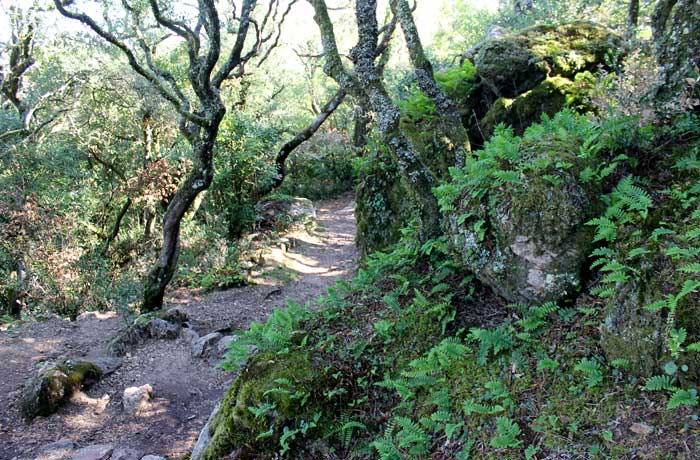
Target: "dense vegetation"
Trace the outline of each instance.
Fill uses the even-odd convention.
[[[373,0],[358,0],[340,14],[323,0],[308,0],[319,35],[296,51],[304,70],[285,70],[284,22],[295,3],[242,1],[240,11],[221,6],[221,25],[216,1],[199,1],[198,16],[167,19],[180,12],[168,2],[105,4],[106,11],[119,11],[124,23],[99,23],[70,4],[56,0],[58,12],[92,29],[95,34],[39,34],[39,23],[57,12],[39,8],[9,8],[13,33],[5,49],[1,133],[0,300],[10,322],[49,311],[74,317],[83,310],[121,308],[131,316],[161,308],[166,285],[194,288],[228,287],[245,282],[243,263],[251,232],[270,227],[260,213],[266,202],[298,196],[321,199],[354,189],[362,263],[356,277],[310,305],[291,305],[237,335],[222,367],[238,375],[206,430],[211,437],[197,459],[239,458],[348,459],[643,458],[692,460],[700,449],[700,302],[700,8],[694,0],[500,1],[498,10],[482,10],[469,0],[451,2],[430,47],[418,35],[419,12],[405,0],[389,0],[384,17]],[[164,32],[182,40],[156,54]],[[307,116],[301,100],[310,101],[312,116]],[[97,74],[89,62],[104,63]]]

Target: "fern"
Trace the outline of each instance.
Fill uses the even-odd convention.
[[[663,390],[674,391],[678,389],[671,383],[671,377],[667,375],[663,375],[661,376],[655,376],[648,378],[644,386],[644,390],[649,391],[661,391]]]
[[[465,401],[462,408],[466,416],[473,414],[484,415],[492,415],[500,413],[506,409],[500,405],[488,405],[477,403],[474,400],[470,399]]]
[[[582,358],[579,362],[574,369],[577,371],[582,372],[585,376],[585,381],[586,385],[590,388],[596,386],[602,382],[603,378],[602,366],[597,361],[591,360],[587,358]]]
[[[682,406],[697,406],[699,401],[698,400],[698,395],[696,390],[690,390],[676,389],[671,397],[668,402],[668,409],[672,410]]]
[[[490,446],[497,448],[515,448],[522,447],[523,442],[517,438],[521,433],[520,427],[508,417],[498,417],[496,420],[496,426],[497,434],[490,442]]]

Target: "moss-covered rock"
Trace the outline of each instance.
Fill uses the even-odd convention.
[[[82,387],[96,382],[102,375],[101,369],[93,363],[86,361],[78,361],[66,360],[60,364],[43,371],[37,376],[29,380],[25,386],[22,404],[22,411],[24,416],[30,420],[38,416],[47,416],[57,411],[59,407],[68,401],[75,391]]]
[[[624,47],[622,38],[605,28],[588,22],[576,22],[559,26],[543,25],[528,28],[514,34],[505,35],[483,44],[475,58],[476,72],[498,97],[514,98],[535,88],[548,77],[559,76],[570,78],[581,72],[595,70],[600,66],[608,69],[617,64],[622,56]]]
[[[574,133],[562,135],[556,132],[557,121],[550,126],[540,126],[538,132],[522,139],[513,137],[510,131],[504,132],[479,154],[481,159],[465,168],[466,185],[456,182],[461,193],[454,204],[455,209],[446,216],[446,230],[457,259],[483,282],[508,301],[526,303],[539,303],[571,296],[577,292],[581,283],[580,275],[588,255],[592,239],[591,229],[584,224],[593,216],[598,205],[592,185],[583,185],[579,178],[580,172],[591,162],[576,155],[582,139]],[[500,155],[514,149],[519,153],[509,153],[510,161],[506,162]]]
[[[629,370],[638,376],[647,377],[654,375],[660,369],[664,347],[664,330],[665,320],[657,313],[646,310],[644,307],[656,293],[650,292],[650,286],[640,283],[626,285],[606,303],[604,320],[600,327],[601,333],[600,344],[608,360],[623,359],[629,363]]]
[[[323,369],[315,367],[306,351],[297,350],[285,355],[280,355],[269,352],[258,354],[251,359],[222,400],[220,409],[212,420],[209,428],[210,440],[199,457],[204,460],[222,459],[235,451],[237,459],[246,459],[256,452],[279,450],[279,442],[285,428],[294,429],[293,422],[300,420],[311,421],[320,404],[319,391],[326,379]],[[264,403],[268,409],[256,413],[255,408],[261,408]]]
[[[480,122],[481,133],[487,139],[493,134],[495,126],[501,123],[512,127],[517,135],[521,135],[527,127],[541,120],[542,113],[552,116],[566,107],[573,106],[579,108],[586,106],[584,101],[586,93],[590,87],[588,79],[580,78],[575,82],[567,78],[556,76],[547,78],[533,89],[513,99],[501,98],[497,99]]]

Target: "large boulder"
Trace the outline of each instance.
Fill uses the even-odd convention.
[[[233,453],[233,458],[247,458],[251,453],[266,448],[275,450],[279,445],[279,440],[285,428],[290,428],[289,424],[297,420],[311,421],[318,410],[322,398],[319,390],[323,388],[327,378],[323,368],[314,365],[306,352],[292,350],[289,354],[279,355],[269,352],[260,353],[251,359],[222,400],[206,428],[207,432],[202,434],[195,453],[198,460],[217,460]]]
[[[644,308],[650,301],[656,293],[650,291],[650,287],[644,283],[634,282],[623,286],[606,302],[604,319],[600,327],[601,335],[600,342],[607,359],[611,361],[619,359],[627,360],[628,370],[638,376],[649,377],[656,374],[661,367],[663,359],[665,337],[663,332],[666,321],[658,313],[650,311]]]
[[[578,75],[576,82],[564,77],[555,76],[547,78],[531,90],[513,99],[501,97],[492,104],[489,110],[479,123],[480,127],[480,134],[486,139],[490,138],[498,124],[502,123],[513,128],[515,134],[522,135],[526,128],[540,120],[543,113],[552,116],[566,107],[574,107],[580,109],[586,109],[590,108],[585,100],[593,79],[592,73],[586,72]]]
[[[527,28],[517,33],[500,36],[481,45],[479,51],[474,59],[477,73],[488,87],[499,97],[513,98],[533,89],[549,77],[557,76],[572,78],[578,73],[586,71],[594,71],[601,67],[610,69],[618,63],[624,52],[623,39],[606,28],[587,22],[576,22],[557,26],[543,25]]]
[[[621,260],[625,260],[634,271],[626,283],[617,283],[603,306],[604,318],[600,326],[600,345],[608,360],[625,360],[628,370],[637,376],[648,377],[664,373],[664,365],[672,361],[678,367],[687,366],[686,370],[675,375],[679,380],[697,383],[700,379],[700,352],[682,352],[689,344],[700,342],[700,293],[697,288],[692,289],[692,282],[698,278],[688,261],[676,259],[667,255],[670,248],[684,247],[684,239],[686,235],[692,236],[700,220],[680,218],[675,222],[667,224],[675,233],[662,237],[650,238],[635,227],[624,230],[614,248]],[[672,329],[685,331],[686,336],[679,353],[675,357],[669,345],[669,334]],[[648,253],[634,257],[626,257],[629,251],[640,247],[647,249]],[[667,302],[660,308],[650,306],[672,298],[674,305],[672,313]],[[657,211],[660,215],[674,208],[675,202],[671,203]]]
[[[446,231],[456,258],[480,280],[508,301],[528,304],[555,301],[575,294],[581,285],[581,273],[590,249],[592,238],[591,228],[584,224],[594,215],[597,205],[591,185],[582,185],[578,175],[588,163],[576,155],[582,139],[574,133],[560,134],[556,128],[564,121],[538,127],[539,131],[531,136],[520,139],[505,131],[494,137],[485,150],[477,153],[479,160],[466,166],[462,173],[466,178],[466,185],[457,181],[444,187],[455,189],[458,196],[451,211],[446,213]]]

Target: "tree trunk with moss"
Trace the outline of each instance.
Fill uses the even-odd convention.
[[[433,67],[425,54],[411,10],[407,0],[391,0],[390,5],[393,14],[397,17],[403,32],[417,84],[422,93],[431,99],[440,115],[440,120],[431,126],[439,151],[432,151],[419,152],[424,158],[425,164],[432,164],[443,165],[439,169],[434,167],[432,173],[441,178],[449,177],[447,166],[462,165],[466,156],[470,150],[470,145],[467,132],[462,122],[461,115],[458,109],[451,99],[446,95],[435,79]],[[444,157],[435,161],[429,156],[440,156]]]
[[[686,96],[691,89],[687,78],[697,78],[700,65],[700,3],[696,0],[662,0],[657,4],[652,17],[652,26],[657,60],[661,68],[661,75],[662,83],[659,89],[657,96],[660,101],[670,103],[674,105],[682,104],[688,100]]]
[[[342,63],[337,46],[333,25],[329,17],[325,1],[321,0],[309,0],[315,11],[314,18],[320,29],[326,62],[323,70],[345,90],[365,103],[375,114],[375,122],[382,139],[392,154],[401,174],[410,188],[419,221],[419,231],[421,239],[428,239],[440,233],[440,215],[436,199],[431,190],[436,184],[435,178],[429,169],[416,154],[410,142],[401,130],[399,109],[389,95],[381,80],[376,61],[378,55],[379,29],[376,16],[377,8],[376,0],[356,0],[356,18],[358,26],[358,42],[351,52],[351,58],[355,64],[354,72],[349,72]]]

